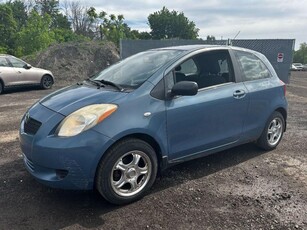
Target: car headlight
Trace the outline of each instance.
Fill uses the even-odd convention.
[[[111,104],[93,104],[95,105],[90,105],[82,108],[72,113],[63,120],[60,124],[56,132],[57,136],[67,137],[74,136],[82,132],[91,128],[102,121],[113,113],[117,109],[117,105]]]

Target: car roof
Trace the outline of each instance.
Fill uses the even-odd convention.
[[[180,46],[176,46],[164,47],[153,49],[156,50],[178,50],[191,51],[200,49],[209,48],[218,47],[220,46],[212,45],[184,45]]]
[[[0,54],[0,57],[14,57],[14,56],[7,54]]]
[[[228,49],[239,50],[254,53],[259,53],[256,51],[240,47],[223,45],[209,45],[197,44],[195,45],[188,45],[176,46],[164,47],[152,49],[150,50],[175,50],[190,51],[194,51],[202,49]]]

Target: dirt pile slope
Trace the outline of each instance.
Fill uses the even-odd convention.
[[[86,78],[114,63],[119,60],[119,51],[113,43],[105,42],[92,42],[85,42],[63,43],[54,45],[43,51],[33,58],[29,57],[25,58],[27,62],[36,67],[47,69],[53,72],[56,79],[55,85],[69,85]]]

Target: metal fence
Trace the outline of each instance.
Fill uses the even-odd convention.
[[[289,83],[290,79],[290,68],[292,63],[293,57],[293,52],[295,43],[295,39],[260,39],[254,40],[232,40],[231,42],[233,46],[236,46],[251,49],[259,52],[265,55],[271,63],[274,68],[280,79],[286,83]],[[226,40],[218,40],[210,42],[199,40],[121,40],[120,45],[120,50],[121,58],[125,58],[130,56],[136,53],[150,49],[157,48],[173,46],[187,45],[204,44],[222,45],[226,45],[230,42]]]

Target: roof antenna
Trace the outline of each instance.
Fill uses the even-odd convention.
[[[235,40],[240,33],[242,31],[238,31],[238,32],[232,40],[230,38],[229,40],[228,38],[227,45],[232,46],[232,41]]]
[[[240,31],[238,31],[238,32],[233,39],[234,41],[240,33]]]

